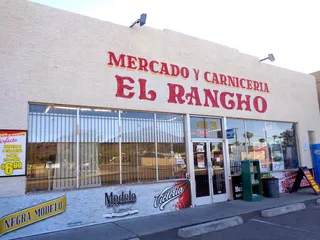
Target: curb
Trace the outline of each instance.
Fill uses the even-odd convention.
[[[306,208],[306,205],[303,203],[297,203],[295,204],[287,205],[275,208],[268,209],[266,210],[262,210],[261,212],[261,216],[264,217],[271,217],[281,215],[288,213],[297,211],[302,210]],[[318,198],[317,202],[319,200]]]
[[[192,225],[188,225],[177,227],[169,228],[165,230],[164,231],[165,231],[178,230],[178,235],[180,238],[179,232],[183,230],[182,229],[190,228],[194,226],[204,225],[208,223],[216,222],[226,220],[226,219],[238,217],[239,216],[235,216],[231,217],[224,218],[217,220],[210,221],[208,222],[204,222]],[[316,203],[320,204],[320,198],[316,199],[310,199],[302,201],[297,203],[279,207],[273,209],[283,208],[287,206],[295,205],[299,205],[301,204],[305,206],[311,203]],[[271,210],[272,208],[271,209],[267,209],[261,210],[251,211],[243,213],[241,213],[239,217],[242,221],[243,222],[239,224],[242,224],[246,218],[246,215],[254,213],[258,214],[259,212],[261,213],[264,211]],[[144,236],[156,234],[162,232],[164,232],[162,231],[158,231],[153,233],[143,234],[139,235],[139,237]],[[137,240],[135,239],[127,239],[130,240]],[[297,211],[299,210],[295,210],[293,211]],[[280,214],[284,214],[286,213],[282,213]],[[289,210],[288,214],[290,212]],[[136,239],[139,240],[139,238]]]
[[[234,216],[236,217],[227,218],[220,220],[210,222],[191,226],[190,227],[180,228],[178,231],[178,236],[182,238],[187,238],[195,236],[204,234],[209,232],[221,230],[226,228],[233,227],[244,223],[241,217],[237,216]]]

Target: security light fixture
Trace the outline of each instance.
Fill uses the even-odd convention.
[[[48,113],[51,107],[52,106],[48,106],[45,111],[45,113]]]
[[[146,23],[147,14],[146,13],[142,13],[139,19],[138,19],[129,27],[132,28],[135,24],[139,23],[141,27],[142,26]]]
[[[275,61],[274,55],[272,54],[268,54],[268,57],[267,57],[263,59],[259,60],[259,62],[261,62],[268,59],[272,62]]]
[[[70,107],[60,106],[54,106],[54,108],[59,109],[73,110],[77,110],[79,108],[74,107]]]

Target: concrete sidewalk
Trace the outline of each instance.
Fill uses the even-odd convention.
[[[57,232],[19,239],[27,240],[36,239],[42,240],[55,239],[78,239],[76,240],[93,239],[97,240],[104,239],[108,239],[120,240],[134,238],[141,236],[170,230],[225,218],[249,213],[262,210],[281,206],[289,204],[304,202],[317,199],[320,196],[315,195],[312,189],[308,188],[309,189],[299,189],[299,192],[291,194],[282,194],[280,198],[265,198],[261,201],[255,202],[248,202],[240,200],[218,203],[167,213],[125,220],[119,220],[112,223],[108,223],[74,229],[65,231]]]

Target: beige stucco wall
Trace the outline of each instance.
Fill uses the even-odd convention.
[[[259,62],[258,58],[243,54],[237,50],[168,30],[156,30],[147,26],[130,28],[126,26],[121,26],[29,2],[22,0],[1,0],[0,5],[0,58],[2,65],[0,69],[0,129],[27,129],[27,120],[28,102],[37,102],[125,109],[185,113],[267,120],[297,122],[302,165],[312,167],[310,152],[303,149],[303,142],[308,140],[307,130],[314,130],[316,134],[316,141],[320,142],[319,114],[315,81],[313,76],[292,71]],[[191,77],[185,80],[162,77],[136,71],[129,71],[107,67],[108,58],[107,51],[132,55],[188,67],[189,69],[198,68],[201,72],[210,71],[237,76],[268,83],[270,93],[263,93],[207,84],[202,80],[196,81]],[[201,89],[209,87],[221,91],[237,92],[254,96],[260,95],[268,101],[268,110],[262,114],[254,111],[250,112],[167,103],[168,93],[167,82],[182,84],[187,88],[192,85]],[[136,81],[140,76],[148,80],[148,88],[157,89],[158,96],[155,102],[143,101],[139,100],[137,95],[131,100],[116,98],[116,74],[132,76]],[[0,188],[0,196],[11,194],[24,194],[25,186],[18,186],[15,193]],[[7,179],[0,178],[0,186],[6,186]],[[11,182],[15,181],[20,182],[22,178],[12,178]]]
[[[312,73],[313,77],[314,75],[316,79],[316,85],[318,97],[319,106],[320,104],[320,71],[319,71]]]

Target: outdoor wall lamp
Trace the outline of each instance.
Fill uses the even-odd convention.
[[[142,13],[139,19],[138,19],[131,25],[130,26],[131,29],[135,24],[140,23],[140,26],[143,26],[146,22],[147,14],[146,13]]]
[[[259,62],[261,62],[268,59],[272,62],[275,61],[274,55],[272,54],[268,54],[268,57],[267,57],[263,59],[259,60]]]

